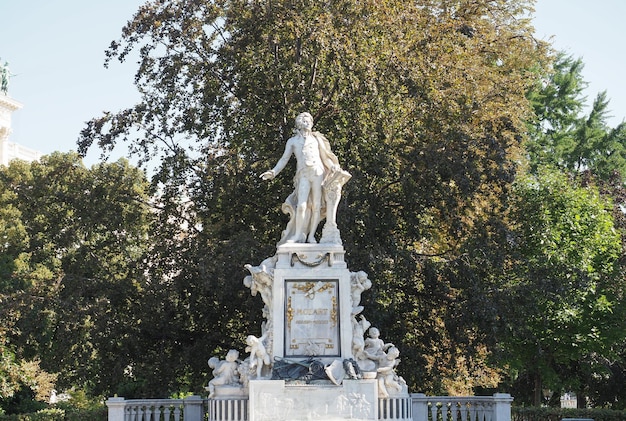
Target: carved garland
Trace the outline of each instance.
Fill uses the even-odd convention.
[[[327,261],[329,267],[333,266],[332,265],[332,253],[329,252],[324,255],[320,255],[318,260],[311,262],[304,260],[307,256],[303,254],[298,255],[297,253],[292,253],[291,258],[291,267],[295,266],[295,262],[299,262],[304,265],[308,267],[315,267],[321,265],[325,261]]]

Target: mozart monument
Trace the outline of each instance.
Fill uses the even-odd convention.
[[[360,305],[361,294],[373,285],[365,272],[349,270],[344,259],[345,252],[335,218],[343,186],[352,176],[341,167],[325,136],[313,130],[313,119],[309,113],[301,113],[295,120],[294,135],[286,143],[284,153],[274,167],[259,176],[268,181],[277,178],[291,159],[295,158],[296,172],[293,191],[282,205],[282,211],[290,216],[278,242],[275,255],[265,258],[259,265],[245,264],[250,274],[242,281],[254,297],[259,295],[264,304],[263,322],[256,332],[250,332],[240,350],[232,350],[223,356],[214,356],[208,361],[214,375],[206,388],[209,393],[209,420],[247,419],[251,421],[312,420],[371,420],[378,419],[411,420],[411,399],[404,380],[396,374],[399,351],[394,345],[383,341],[378,330],[367,321],[364,307]],[[319,242],[314,235],[322,222],[323,226]]]

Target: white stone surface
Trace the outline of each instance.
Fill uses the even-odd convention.
[[[22,108],[22,104],[7,95],[0,93],[0,165],[8,165],[11,160],[16,159],[24,160],[28,162],[35,161],[41,158],[41,153],[37,151],[9,141],[9,137],[12,131],[11,125],[12,115],[13,112]]]
[[[262,179],[271,180],[284,169],[293,154],[296,158],[295,189],[283,205],[283,211],[291,216],[274,254],[257,265],[245,264],[249,274],[243,282],[253,296],[260,295],[264,303],[261,336],[248,335],[246,342],[249,356],[241,365],[242,390],[249,393],[249,421],[347,420],[379,420],[378,404],[383,411],[385,419],[406,421],[410,415],[410,399],[405,383],[394,371],[399,361],[397,348],[383,342],[374,328],[367,341],[364,334],[371,325],[362,313],[361,294],[373,286],[365,272],[350,272],[345,261],[345,252],[336,223],[336,214],[342,187],[352,176],[341,169],[328,141],[322,134],[312,131],[313,119],[307,112],[297,116],[295,135],[288,140],[284,153],[274,168],[261,174]],[[237,403],[242,397],[216,387],[215,396]],[[325,216],[326,220],[319,243],[315,237],[318,224]]]
[[[377,384],[375,380],[344,380],[341,386],[329,385],[288,385],[282,380],[255,380],[250,382],[250,421],[288,421],[321,420],[325,421],[349,419],[354,420],[376,420],[378,413]]]
[[[220,360],[219,358],[215,357],[210,358],[208,362],[209,367],[212,368],[213,379],[209,381],[208,385],[205,389],[209,392],[209,397],[213,397],[216,393],[216,389],[222,386],[228,386],[242,388],[239,371],[239,361],[238,363],[239,353],[237,350],[231,349],[227,354],[225,360]]]
[[[344,253],[342,246],[295,244],[288,243],[278,247],[276,268],[274,270],[273,300],[283,305],[275,305],[273,309],[273,338],[272,357],[285,357],[315,355],[326,365],[331,364],[336,358],[347,359],[352,358],[352,339],[351,312],[352,308],[351,287],[351,275],[343,259]],[[303,342],[299,340],[308,336],[312,348],[319,348],[320,352],[310,352],[303,349]],[[308,333],[304,331],[303,327],[310,329]]]

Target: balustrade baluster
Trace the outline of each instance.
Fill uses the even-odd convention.
[[[452,402],[450,405],[450,417],[451,421],[457,421],[459,416],[459,403],[457,402]]]
[[[478,405],[477,406],[477,420],[480,421],[484,421],[486,409],[484,404],[480,404]]]
[[[457,421],[470,421],[472,420],[468,420],[468,403],[463,401],[457,401],[458,412]]]
[[[485,421],[492,421],[493,419],[493,414],[494,406],[493,404],[489,404],[485,406]]]

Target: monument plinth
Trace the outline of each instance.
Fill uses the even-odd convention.
[[[351,347],[350,298],[350,273],[345,263],[343,247],[337,245],[288,243],[277,247],[277,260],[274,272],[273,294],[276,302],[283,305],[275,305],[273,309],[274,331],[273,357],[300,358],[316,357],[326,364],[330,364],[336,359],[352,359]]]
[[[393,344],[384,342],[362,313],[361,294],[373,285],[365,272],[351,272],[344,259],[345,254],[336,220],[336,213],[343,185],[351,178],[350,174],[341,169],[327,139],[321,133],[312,131],[313,119],[307,112],[296,117],[296,132],[288,141],[283,155],[274,168],[260,175],[264,180],[271,180],[284,168],[292,155],[296,157],[296,173],[293,192],[282,205],[282,211],[289,215],[289,221],[278,243],[275,255],[267,258],[258,265],[246,264],[245,268],[251,273],[242,281],[254,296],[259,295],[264,302],[263,317],[258,336],[252,334],[247,337],[245,352],[250,355],[243,361],[238,360],[239,351],[231,350],[223,361],[214,356],[209,361],[214,377],[208,387],[211,408],[237,408],[238,414],[246,407],[247,419],[252,421],[337,420],[345,419],[362,420],[379,419],[378,406],[400,408],[398,417],[385,416],[389,421],[410,419],[411,406],[406,384],[396,373],[399,351]],[[211,416],[210,420],[227,420],[233,413],[221,409]],[[321,220],[325,221],[318,244],[315,234]],[[232,405],[217,405],[229,400]]]

